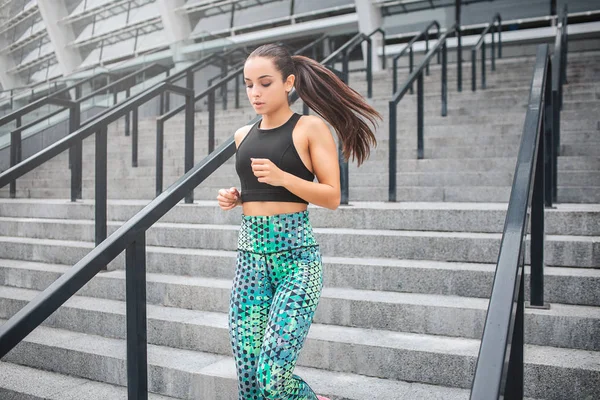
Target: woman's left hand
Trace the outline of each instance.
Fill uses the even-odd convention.
[[[258,179],[258,181],[262,183],[266,183],[273,186],[284,186],[284,182],[286,173],[279,168],[269,159],[251,158],[251,166],[254,174]]]

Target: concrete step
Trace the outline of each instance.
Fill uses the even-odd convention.
[[[337,288],[324,288],[312,323],[338,326],[476,339],[481,338],[489,300],[464,297],[441,296],[430,294],[412,294]],[[186,277],[161,276],[149,284],[153,299],[149,311],[149,331],[163,333],[149,339],[149,343],[168,345],[177,348],[186,348],[185,344],[173,339],[189,334],[189,326],[182,321],[194,321],[193,325],[197,330],[195,337],[206,337],[214,335],[227,336],[227,318],[231,280],[208,282],[202,287],[186,284]],[[527,309],[525,316],[525,341],[529,344],[596,351],[600,350],[600,344],[596,339],[595,333],[600,327],[600,307],[593,307],[553,304],[550,310]],[[125,271],[116,271],[112,276],[112,292],[117,296],[108,298],[88,297],[82,293],[70,299],[43,325],[89,334],[126,339],[121,326],[125,324]],[[40,291],[15,287],[0,287],[0,318],[8,319],[39,295]],[[170,294],[166,302],[155,296],[159,289]],[[210,344],[206,343],[190,349],[202,351],[211,351]],[[164,320],[160,315],[178,316],[179,321]],[[106,286],[96,285],[99,294],[106,290]],[[189,293],[185,296],[172,294],[178,291]],[[95,321],[94,327],[80,321]],[[189,295],[195,292],[203,292],[200,296]],[[213,301],[205,301],[210,294]],[[190,303],[190,297],[194,298],[195,304]]]
[[[36,400],[40,399],[55,400],[74,400],[81,399],[90,394],[97,399],[127,400],[127,388],[123,386],[110,384],[58,373],[0,361],[0,398],[8,400],[20,399],[27,400]],[[148,392],[148,400],[168,400],[175,398]]]
[[[348,228],[359,227],[369,229],[412,230],[430,230],[450,232],[472,232],[499,233],[503,230],[507,203],[444,203],[422,202],[417,203],[361,202],[353,202],[348,206],[343,205],[334,211],[312,205],[308,207],[311,217],[311,226],[318,228]],[[94,220],[94,200],[83,200],[73,203],[68,200],[2,199],[0,203],[0,217],[20,218]],[[545,210],[545,233],[550,234],[557,234],[583,236],[600,236],[600,207],[596,205],[556,204],[553,208]],[[159,220],[163,222],[217,225],[221,224],[232,225],[239,224],[242,213],[241,207],[225,212],[218,207],[216,201],[206,201],[198,200],[191,204],[180,203]],[[129,220],[149,202],[141,200],[110,200],[107,205],[107,216],[110,221],[122,221]]]
[[[315,228],[315,234],[323,255],[351,257],[381,257],[428,260],[489,263],[496,262],[501,238],[501,233],[446,232],[430,231],[397,231],[374,229]],[[188,248],[196,248],[201,244],[202,248],[216,250],[237,250],[238,225],[187,224],[181,223],[156,223],[146,234],[146,243],[151,246],[158,246]],[[94,241],[94,222],[87,220],[67,220],[0,217],[4,235],[12,237],[48,239],[71,241]],[[593,236],[581,236],[547,235],[545,243],[545,257],[547,265],[596,268],[600,266],[600,238]],[[123,223],[111,221],[108,224],[108,235],[112,234]],[[528,261],[529,252],[525,256]]]
[[[313,324],[297,363],[296,373],[306,379],[317,392],[328,394],[319,382],[334,382],[325,371],[319,370],[320,379],[305,369],[318,367],[332,371],[370,376],[388,380],[399,380],[462,388],[470,388],[479,345],[479,340],[332,326]],[[6,361],[115,384],[123,384],[125,361],[125,342],[120,339],[108,338],[42,326],[38,328],[5,357]],[[224,354],[219,354],[177,349],[158,345],[148,345],[149,391],[176,397],[199,398],[203,393],[193,391],[211,388],[224,399],[234,397],[236,388],[233,381],[234,367],[226,335],[220,335],[210,340],[213,353],[222,348]],[[576,396],[598,396],[598,387],[593,384],[600,374],[600,352],[525,345],[525,395],[535,397],[572,398]],[[92,356],[106,368],[82,368],[81,365],[95,365]],[[358,384],[360,377],[353,376],[352,381]],[[580,382],[575,388],[571,382]],[[208,380],[209,373],[214,379]]]

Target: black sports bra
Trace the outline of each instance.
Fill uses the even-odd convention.
[[[236,153],[236,169],[241,185],[241,202],[262,201],[295,202],[308,204],[308,202],[280,186],[272,186],[266,183],[259,182],[252,170],[250,158],[266,158],[270,160],[280,169],[308,181],[313,181],[315,176],[303,163],[293,143],[292,133],[295,126],[302,115],[294,113],[287,122],[278,127],[270,129],[262,129],[258,126],[262,120],[253,125],[238,147]]]

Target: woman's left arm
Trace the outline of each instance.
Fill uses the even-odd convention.
[[[313,170],[319,182],[311,182],[281,170],[268,159],[253,159],[252,168],[259,181],[276,186],[281,186],[310,203],[323,207],[334,210],[339,206],[341,198],[340,183],[340,176],[337,147],[328,127],[320,118],[314,116],[307,119],[308,144]]]

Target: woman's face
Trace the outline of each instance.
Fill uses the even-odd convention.
[[[289,91],[293,88],[294,75],[290,75],[285,82],[283,81],[282,74],[278,71],[270,58],[262,57],[251,57],[245,62],[244,71],[244,79],[248,98],[256,113],[262,115],[270,113],[289,103],[287,97]]]

